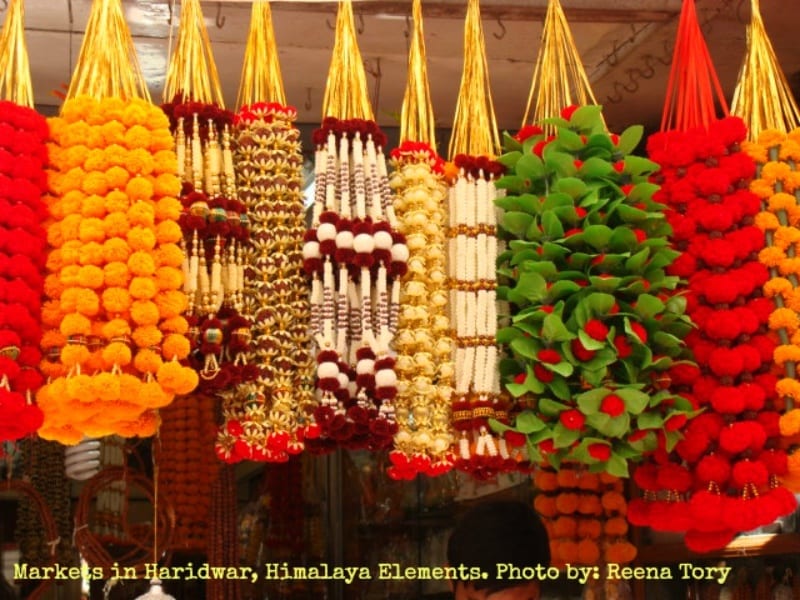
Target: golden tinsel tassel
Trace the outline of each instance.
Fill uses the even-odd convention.
[[[413,0],[412,11],[413,23],[410,40],[407,83],[401,111],[400,130],[400,142],[410,141],[427,143],[435,152],[436,148],[435,133],[435,123],[430,93],[424,36],[421,0]]]
[[[765,28],[760,11],[759,0],[751,0],[751,20],[747,30],[747,50],[740,72],[731,107],[731,113],[742,118],[748,127],[750,139],[756,140],[762,131],[771,129],[788,132],[800,126],[800,111],[773,48]]]
[[[456,108],[452,135],[449,147],[449,155],[451,159],[459,154],[495,157],[500,149],[500,142],[491,93],[487,64],[485,42],[480,13],[479,0],[468,0],[464,37],[464,68]]]
[[[244,63],[237,102],[238,108],[258,102],[272,102],[285,105],[286,101],[273,24],[270,3],[266,0],[256,0],[253,4],[248,38],[245,51]]]
[[[21,106],[33,107],[34,103],[28,52],[24,34],[24,0],[10,0],[7,10],[7,14],[0,39],[0,98],[13,102]]]

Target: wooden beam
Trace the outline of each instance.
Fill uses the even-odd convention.
[[[572,22],[605,23],[645,23],[670,21],[679,14],[679,10],[658,10],[582,8],[564,8],[567,18]],[[483,20],[494,20],[499,19],[529,21],[543,21],[546,13],[546,6],[527,6],[516,4],[488,4],[480,8]],[[357,2],[353,5],[356,13],[365,16],[384,15],[398,17],[410,16],[411,6],[410,2],[391,0],[372,0],[368,2]],[[464,20],[466,7],[463,3],[456,4],[449,2],[424,2],[423,7],[424,18]],[[335,14],[338,6],[334,3],[306,2],[277,2],[273,4],[273,12],[305,12]]]

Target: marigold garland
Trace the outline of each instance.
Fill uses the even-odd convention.
[[[46,140],[48,135],[46,120],[33,110],[7,101],[0,101],[0,247],[0,346],[0,441],[20,439],[37,430],[42,425],[43,413],[33,402],[33,395],[44,381],[37,368],[41,358],[40,345],[42,334],[39,316],[43,286],[46,241],[42,221],[46,211],[40,196],[48,189],[45,168],[48,158]]]
[[[781,327],[793,323],[792,314],[779,311],[773,318],[772,302],[760,294],[769,277],[767,267],[758,262],[759,252],[764,259],[764,235],[754,224],[760,209],[758,197],[746,189],[756,170],[753,161],[739,149],[747,131],[740,119],[727,118],[713,122],[706,131],[695,130],[655,134],[648,142],[648,153],[663,166],[654,180],[662,186],[657,199],[668,206],[667,217],[673,228],[672,244],[683,253],[669,269],[669,273],[688,279],[687,312],[698,327],[685,339],[700,368],[699,372],[672,372],[672,377],[691,387],[694,398],[706,410],[683,430],[684,438],[673,448],[660,448],[653,461],[637,470],[633,477],[645,498],[631,501],[628,517],[632,523],[660,530],[686,531],[685,543],[693,551],[706,552],[726,544],[737,534],[770,522],[793,509],[794,499],[777,480],[786,470],[786,453],[776,448],[779,416],[775,409],[777,379],[771,374],[776,344],[768,332],[769,325]],[[776,282],[769,288],[773,294],[780,283]]]
[[[47,261],[48,275],[45,281],[46,301],[42,316],[45,326],[52,328],[43,338],[44,359],[41,369],[52,379],[40,389],[37,398],[46,418],[39,434],[44,438],[75,445],[82,438],[117,434],[125,437],[153,435],[159,422],[155,410],[169,404],[175,394],[189,393],[197,384],[197,373],[179,363],[187,357],[189,350],[181,317],[187,303],[180,289],[183,255],[177,245],[181,237],[177,219],[180,185],[166,117],[159,109],[142,100],[96,99],[81,96],[65,101],[60,117],[51,119],[51,161],[49,209],[53,220],[46,231],[51,250]],[[147,167],[128,166],[128,159],[143,153],[160,158]]]
[[[800,356],[800,338],[797,333],[800,322],[798,315],[800,308],[800,231],[796,227],[800,211],[797,163],[800,158],[800,128],[788,134],[766,129],[755,142],[746,143],[743,148],[757,163],[757,173],[749,188],[761,199],[762,211],[757,217],[756,223],[764,233],[769,246],[759,255],[759,259],[770,271],[771,279],[764,284],[764,295],[773,299],[775,307],[769,318],[769,328],[779,336],[780,344],[775,348],[773,359],[782,370],[783,376],[776,382],[776,391],[784,406],[777,407],[781,413],[779,426],[784,448],[791,452],[792,441],[800,435],[800,383],[797,379]],[[796,461],[788,460],[786,471],[780,475],[782,482],[795,493],[800,489],[797,480],[800,473],[791,470]]]
[[[636,558],[636,547],[628,541],[628,525],[625,519],[627,504],[623,491],[623,480],[606,473],[590,473],[584,465],[563,465],[558,472],[545,467],[536,470],[533,477],[534,485],[538,491],[534,501],[534,507],[543,520],[549,536],[553,567],[563,568],[567,564],[596,565],[600,563],[628,564]]]

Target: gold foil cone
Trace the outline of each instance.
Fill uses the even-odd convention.
[[[286,101],[273,24],[270,3],[266,0],[256,0],[252,7],[250,27],[245,52],[244,61],[237,102],[238,107],[260,102],[275,102],[285,106]]]
[[[422,0],[413,0],[412,11],[413,23],[410,40],[408,67],[408,77],[401,111],[400,128],[400,143],[408,141],[428,143],[435,151],[436,147],[435,132],[435,123],[430,94],[423,26],[422,7]]]
[[[0,92],[2,99],[10,101],[22,106],[33,107],[34,103],[28,52],[24,34],[24,0],[10,0],[4,25],[0,39]]]

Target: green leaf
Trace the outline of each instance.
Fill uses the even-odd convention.
[[[617,150],[621,153],[625,155],[631,154],[641,141],[644,131],[643,125],[634,125],[627,128],[619,137],[619,141],[617,145]]]
[[[495,159],[510,170],[514,170],[515,166],[518,161],[522,156],[521,152],[517,150],[513,150],[502,155]]]
[[[626,227],[621,226],[615,228],[608,242],[609,249],[614,252],[628,252],[634,250],[638,245],[638,239],[632,230]]]
[[[601,385],[607,377],[608,373],[608,368],[592,369],[583,368],[581,371],[581,376],[586,384],[594,387]]]
[[[563,237],[564,233],[564,229],[560,220],[552,211],[545,211],[542,216],[542,224],[545,234],[551,239],[559,239]]]
[[[508,344],[514,339],[523,335],[523,334],[518,328],[511,326],[506,327],[498,328],[496,335],[496,340],[498,344]]]
[[[520,273],[518,281],[513,291],[518,295],[529,302],[537,302],[546,296],[546,281],[539,273],[532,271],[524,271]]]
[[[503,433],[506,431],[513,430],[515,429],[493,418],[489,418],[488,423],[489,427],[494,431],[499,433]]]
[[[636,420],[636,429],[660,429],[663,425],[663,418],[656,412],[648,412],[650,411],[639,414]]]
[[[572,445],[577,440],[580,438],[581,432],[577,430],[568,429],[560,422],[553,427],[553,436],[555,448],[566,448]]]
[[[602,108],[600,105],[589,104],[578,107],[570,117],[570,125],[575,128],[583,132],[588,131],[593,132],[598,129],[603,128],[603,122],[601,118]]]
[[[622,457],[612,453],[610,458],[605,464],[607,473],[620,478],[627,478],[629,475],[628,466],[628,462]]]
[[[638,223],[647,220],[648,216],[647,212],[625,204],[620,204],[616,209],[617,213],[622,221],[626,223]]]
[[[607,343],[606,341],[599,341],[592,338],[581,328],[578,332],[578,336],[583,346],[588,350],[599,350],[605,347]]]
[[[547,384],[551,393],[556,396],[559,400],[569,401],[571,397],[571,392],[565,379],[560,378],[556,378],[548,384]]]
[[[566,177],[558,180],[554,186],[555,190],[569,195],[574,200],[579,200],[587,191],[586,184],[581,179],[574,177]]]
[[[610,239],[613,232],[608,226],[600,224],[590,225],[584,229],[582,236],[585,241],[596,249],[600,250],[606,247]]]
[[[605,293],[594,292],[588,295],[583,302],[591,311],[593,314],[602,315],[609,313],[612,309],[615,303],[615,299],[613,295]]]
[[[599,412],[593,412],[595,413],[588,414],[586,422],[589,426],[601,432],[607,425],[611,417],[605,413]]]
[[[683,315],[686,311],[687,303],[686,296],[680,295],[670,297],[665,306],[666,311],[671,313]]]
[[[666,348],[673,348],[678,347],[682,345],[682,341],[675,336],[662,331],[657,331],[653,334],[652,339],[653,343],[659,346]]]
[[[663,311],[665,307],[664,303],[656,297],[650,294],[640,294],[637,299],[635,308],[634,309],[637,314],[644,318],[652,318]]]
[[[648,406],[650,398],[648,394],[631,388],[621,388],[614,392],[624,401],[627,412],[638,415]]]
[[[563,280],[554,282],[547,293],[547,297],[551,300],[556,300],[566,295],[578,292],[582,287],[573,281]]]
[[[557,276],[558,272],[557,268],[552,261],[544,260],[537,260],[539,261],[526,263],[521,270],[524,272],[535,272],[539,274],[543,277],[548,280]]]
[[[630,431],[630,417],[626,412],[618,416],[610,418],[608,423],[605,427],[602,432],[606,436],[614,438],[622,438]]]
[[[512,266],[518,266],[522,263],[526,261],[538,261],[540,257],[539,253],[536,251],[531,249],[527,249],[515,253],[511,251],[512,257],[509,263]]]
[[[510,194],[518,195],[528,191],[530,185],[530,181],[518,175],[504,175],[495,182],[495,187],[498,189],[505,189]]]
[[[569,151],[574,152],[580,150],[585,145],[581,139],[580,135],[568,129],[560,128],[557,132],[556,138],[560,147]]]
[[[527,388],[524,384],[520,384],[512,382],[510,383],[505,383],[505,388],[514,398],[518,398],[529,392]]]
[[[547,168],[562,177],[569,177],[574,176],[577,171],[574,157],[570,154],[558,151],[557,147],[554,143],[553,145],[546,147],[543,154],[544,162]]]
[[[637,156],[629,155],[624,158],[625,165],[624,170],[625,173],[633,177],[637,177],[647,175],[654,173],[660,169],[660,166],[656,163],[645,158]]]
[[[579,409],[588,416],[597,413],[604,397],[611,392],[605,388],[599,388],[582,393],[576,396]]]
[[[545,397],[543,398],[539,398],[538,403],[538,411],[542,414],[549,417],[555,417],[568,408],[566,404]]]
[[[614,168],[609,162],[598,157],[590,157],[582,165],[578,172],[585,179],[596,179],[608,176],[609,175],[614,172]]]
[[[545,427],[545,423],[538,418],[532,411],[524,411],[517,416],[514,424],[516,429],[521,433],[526,434],[534,433],[534,432],[539,431]]]
[[[531,180],[540,179],[545,176],[545,168],[544,164],[540,158],[534,154],[530,153],[531,154],[525,154],[520,157],[515,166],[515,171],[517,175]]]
[[[625,262],[625,267],[628,272],[639,273],[645,265],[650,254],[650,249],[646,247],[629,257]]]
[[[600,276],[593,276],[589,278],[589,280],[593,287],[599,291],[608,292],[615,292],[620,285],[622,280],[618,277]]]
[[[518,355],[532,360],[536,358],[537,353],[540,349],[540,345],[530,337],[522,336],[511,341],[509,345],[512,351]]]
[[[559,316],[555,313],[551,313],[545,317],[543,324],[542,336],[547,340],[551,342],[557,342],[569,340],[575,337],[569,331]]]
[[[510,134],[506,130],[503,133],[503,147],[509,151],[522,151],[522,144]]]
[[[504,229],[516,236],[523,236],[529,227],[534,221],[534,217],[527,213],[515,211],[504,212],[502,216],[502,225]]]
[[[658,191],[661,187],[656,184],[644,181],[636,184],[634,186],[629,193],[628,196],[629,201],[636,203],[641,202],[647,202],[651,200],[654,193]],[[659,213],[654,213],[662,217],[664,216]]]
[[[563,377],[568,377],[573,374],[574,369],[573,365],[567,361],[563,361],[556,364],[547,363],[543,363],[543,366],[547,369],[560,375]]]
[[[541,123],[543,125],[551,125],[557,128],[569,128],[571,122],[561,117],[551,117],[542,120]]]

